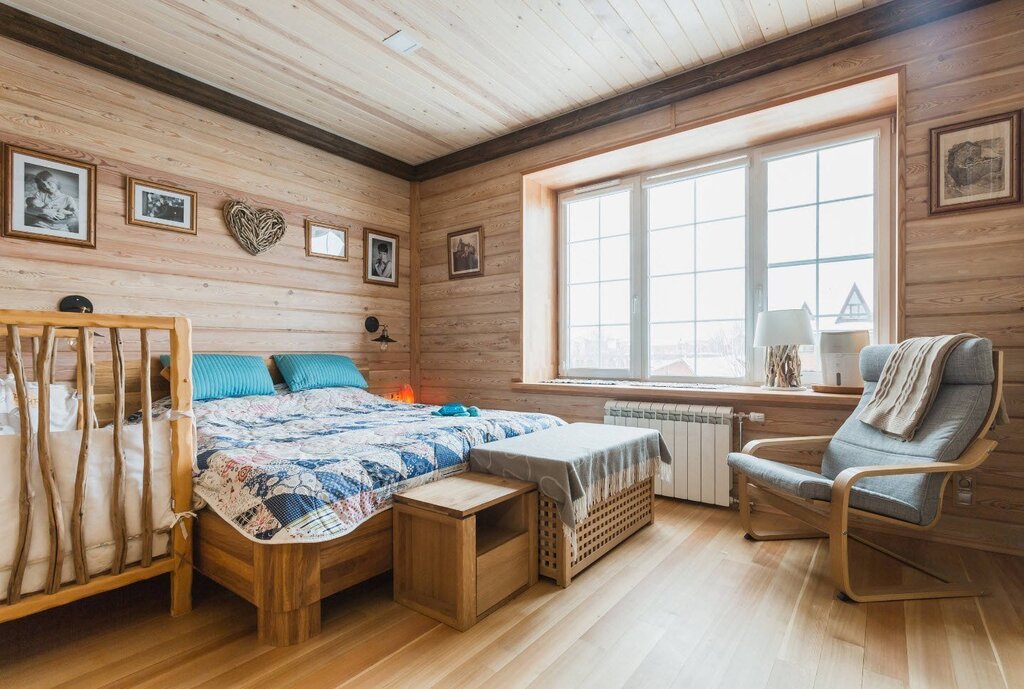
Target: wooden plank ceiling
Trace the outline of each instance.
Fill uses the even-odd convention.
[[[427,161],[693,68],[881,3],[877,0],[309,0],[290,2],[273,0],[5,0],[10,5],[412,164]],[[412,55],[397,55],[381,42],[398,29],[410,31],[424,46]]]

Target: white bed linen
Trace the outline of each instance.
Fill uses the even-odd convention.
[[[93,430],[89,453],[83,525],[86,545],[88,569],[92,575],[109,570],[113,557],[113,532],[110,522],[110,500],[113,469],[113,427]],[[17,545],[19,525],[20,452],[20,435],[0,435],[0,601],[5,600]],[[63,568],[63,582],[74,580],[74,563],[71,547],[70,528],[81,431],[51,432],[51,445],[65,520],[66,550]],[[33,448],[31,482],[34,496],[29,561],[23,581],[22,593],[30,593],[43,589],[48,566],[49,528],[47,504],[37,460]],[[137,562],[141,557],[142,439],[142,425],[131,425],[124,428],[124,442],[126,459],[126,514],[129,537],[128,563]],[[170,500],[170,456],[169,425],[168,421],[153,421],[153,529],[167,529],[173,522]],[[154,536],[154,556],[166,553],[168,540],[166,533]]]
[[[78,393],[66,383],[50,384],[50,431],[74,430],[77,426],[78,408]],[[20,410],[18,404],[17,388],[13,373],[0,378],[0,435],[17,434],[20,429]],[[28,394],[30,415],[33,429],[37,429],[38,403],[38,386],[34,381],[26,384]]]

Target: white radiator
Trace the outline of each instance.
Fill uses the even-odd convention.
[[[730,505],[731,474],[726,459],[731,450],[733,409],[729,407],[690,405],[656,402],[620,401],[615,400],[606,402],[604,424],[651,428],[660,431],[672,455],[673,460],[668,478],[656,478],[656,494],[724,506]]]

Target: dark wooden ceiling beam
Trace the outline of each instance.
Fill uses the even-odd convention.
[[[320,128],[154,63],[107,44],[4,4],[0,4],[0,35],[18,41],[155,90],[170,95],[369,167],[405,179],[414,179],[414,169],[412,165]]]
[[[665,79],[415,166],[297,119],[222,90],[66,28],[0,3],[0,35],[47,51],[256,126],[403,179],[422,180],[433,178],[647,112],[658,108],[885,37],[999,0],[891,0],[891,1]]]
[[[634,116],[699,95],[866,43],[943,18],[988,4],[998,0],[893,0],[836,20],[656,82],[421,164],[415,167],[415,179],[424,180],[443,175]]]

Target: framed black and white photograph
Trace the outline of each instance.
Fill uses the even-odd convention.
[[[348,227],[331,225],[306,219],[305,223],[306,235],[306,256],[312,256],[348,261]]]
[[[126,223],[130,224],[158,229],[163,229],[197,235],[196,208],[197,192],[128,177],[127,192]]]
[[[4,146],[5,210],[3,235],[96,248],[95,230],[96,166],[14,146]]]
[[[1021,203],[1020,156],[1020,111],[1016,111],[932,129],[930,138],[931,150],[930,210],[931,214]]]
[[[447,235],[448,245],[448,269],[449,279],[472,277],[483,275],[484,256],[483,251],[483,227],[475,227],[468,229],[452,232]]]
[[[398,286],[399,278],[399,237],[390,233],[364,228],[364,282],[393,286]]]

